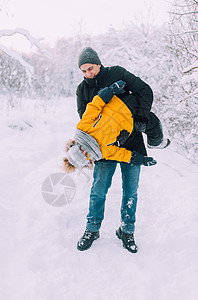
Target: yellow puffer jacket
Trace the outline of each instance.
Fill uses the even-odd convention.
[[[97,94],[93,99],[92,102],[88,103],[85,111],[80,121],[77,125],[76,128],[87,133],[96,139],[100,147],[102,154],[103,159],[120,161],[121,162],[130,162],[132,152],[124,148],[118,147],[112,144],[116,142],[117,138],[122,130],[127,130],[131,134],[133,130],[134,126],[132,113],[126,105],[115,95],[107,105]]]

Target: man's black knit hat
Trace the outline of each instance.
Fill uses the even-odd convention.
[[[88,63],[92,64],[101,65],[101,62],[98,55],[96,51],[90,47],[86,47],[88,48],[84,48],[81,52],[79,56],[78,63],[80,69],[81,64],[82,65]]]

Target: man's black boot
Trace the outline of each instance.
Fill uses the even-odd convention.
[[[125,248],[129,251],[133,253],[136,253],[137,251],[137,245],[135,243],[134,237],[133,233],[131,234],[124,233],[121,229],[122,228],[118,228],[118,230],[116,230],[116,234],[118,238],[122,240],[123,244],[124,249]]]
[[[77,249],[81,251],[88,250],[86,249],[90,248],[94,240],[98,239],[100,235],[99,234],[99,230],[98,232],[94,232],[90,231],[87,229],[86,229],[83,235],[80,239],[77,244]]]

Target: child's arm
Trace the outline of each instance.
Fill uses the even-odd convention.
[[[108,160],[116,160],[116,161],[129,163],[132,155],[132,153],[131,151],[121,147],[118,147],[114,145],[110,145],[105,147],[105,156],[104,158]]]
[[[99,116],[102,111],[103,107],[105,106],[105,102],[97,95],[93,98],[92,102],[88,103],[85,111],[80,121],[77,125],[76,128],[85,132],[86,132]]]
[[[131,151],[124,149],[126,148],[121,148],[113,145],[108,147],[112,147],[111,148],[111,155],[104,157],[109,160],[116,160],[120,162],[125,162],[130,164],[131,165],[138,165],[151,166],[156,164],[157,162],[151,157],[145,156],[135,151]],[[114,152],[114,154],[112,154],[113,150]]]

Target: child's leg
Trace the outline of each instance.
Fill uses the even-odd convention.
[[[149,119],[147,123],[146,124],[146,128],[145,133],[147,136],[147,142],[148,146],[155,146],[153,147],[160,145],[163,141],[163,132],[161,123],[157,116],[154,113],[150,112]]]
[[[159,149],[163,149],[167,147],[170,143],[170,140],[166,138],[164,138],[163,133],[162,126],[160,121],[156,115],[154,113],[150,112],[148,121],[142,120],[136,117],[135,120],[135,129],[140,132],[144,132],[147,136],[147,144],[148,148]]]

